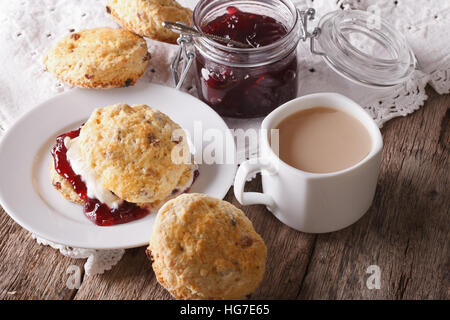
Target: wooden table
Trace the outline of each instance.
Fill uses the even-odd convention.
[[[423,108],[408,117],[391,120],[382,129],[385,144],[381,171],[376,194],[372,207],[363,218],[352,226],[338,232],[316,235],[297,232],[283,225],[262,206],[253,206],[242,208],[253,222],[256,229],[265,240],[268,247],[268,259],[265,277],[259,289],[251,297],[257,299],[450,299],[450,177],[449,168],[450,132],[450,95],[438,95],[428,87],[429,99]],[[0,299],[170,299],[170,295],[157,283],[155,276],[142,248],[127,250],[121,262],[110,271],[102,275],[88,276],[83,275],[81,288],[72,290],[67,288],[66,283],[69,276],[66,272],[70,265],[83,266],[84,261],[67,258],[54,249],[36,244],[29,233],[13,222],[0,207]],[[380,268],[380,289],[369,289],[366,284],[368,277],[367,268],[373,264]],[[249,183],[249,189],[260,190],[260,178]],[[230,190],[225,199],[240,207]]]

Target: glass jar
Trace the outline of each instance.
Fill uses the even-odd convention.
[[[297,65],[296,48],[300,38],[300,30],[297,25],[298,21],[296,8],[290,1],[278,0],[260,0],[256,1],[242,0],[205,0],[199,2],[194,11],[193,21],[196,28],[201,31],[211,22],[218,17],[225,14],[227,9],[232,6],[241,11],[271,17],[286,27],[286,34],[280,39],[270,44],[255,48],[237,48],[228,46],[206,38],[194,38],[195,54],[195,80],[199,98],[208,104],[222,116],[243,118],[264,116],[282,104],[296,97],[298,84],[297,77]]]
[[[193,22],[198,34],[182,34],[178,41],[180,48],[171,66],[176,86],[180,88],[191,66],[195,64],[194,76],[199,98],[207,103],[222,116],[244,118],[264,116],[282,104],[296,97],[298,88],[297,47],[299,40],[310,40],[310,50],[312,54],[320,55],[330,68],[345,78],[361,85],[379,88],[394,86],[407,81],[416,67],[417,61],[404,36],[381,17],[365,11],[353,10],[337,10],[323,16],[316,27],[310,32],[307,25],[315,16],[315,9],[298,10],[290,0],[200,0],[193,12]],[[230,6],[241,11],[270,17],[285,27],[286,31],[285,35],[269,44],[254,48],[236,48],[219,43],[204,36],[204,29],[217,18],[225,14]],[[181,61],[185,64],[180,77],[178,74],[178,66]]]

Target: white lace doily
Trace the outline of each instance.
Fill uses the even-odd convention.
[[[54,243],[50,241],[40,238],[33,234],[32,233],[32,238],[36,240],[38,244],[49,246],[60,251],[61,254],[68,257],[76,259],[87,259],[84,267],[87,275],[101,274],[110,269],[120,261],[125,251],[124,249],[110,250],[98,250],[94,249],[74,248]]]
[[[405,35],[419,62],[419,68],[408,82],[397,87],[388,89],[371,89],[359,86],[343,79],[328,68],[319,57],[310,55],[308,44],[300,44],[299,49],[299,95],[322,91],[332,91],[341,93],[360,103],[373,117],[380,126],[385,122],[397,116],[404,116],[420,108],[427,98],[424,88],[429,82],[439,94],[450,92],[450,0],[382,0],[376,1],[364,0],[294,0],[299,8],[314,7],[317,13],[316,23],[321,16],[332,10],[358,9],[371,11],[380,14]],[[46,51],[55,41],[69,32],[100,26],[117,26],[105,11],[106,0],[79,0],[75,1],[55,0],[19,0],[17,1],[0,1],[0,36],[2,43],[0,50],[0,135],[19,117],[35,105],[71,88],[60,83],[42,69],[42,59]],[[67,256],[74,258],[87,258],[85,269],[87,274],[101,273],[109,269],[121,259],[125,250],[94,250],[68,247],[52,243],[43,239],[36,239],[38,243],[51,246]],[[149,40],[148,44],[152,57],[148,71],[140,81],[149,81],[172,86],[172,81],[168,67],[176,50],[176,46]],[[243,120],[226,119],[231,128],[254,128],[259,126],[261,119]],[[238,150],[241,159],[255,154],[256,150],[243,150]],[[178,0],[181,4],[193,8],[198,0]],[[192,86],[189,79],[184,88],[189,91]]]

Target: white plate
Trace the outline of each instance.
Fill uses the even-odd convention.
[[[194,121],[200,121],[204,130],[211,128],[222,131],[225,139],[223,152],[234,160],[235,154],[234,140],[227,126],[217,113],[198,99],[174,89],[157,85],[142,84],[134,87],[106,90],[91,90],[75,89],[67,93],[59,95],[36,107],[20,119],[6,134],[0,144],[0,203],[10,216],[24,228],[47,240],[73,247],[105,249],[128,248],[146,245],[151,235],[155,214],[151,214],[139,220],[120,225],[105,227],[97,226],[85,217],[82,206],[68,202],[51,185],[49,175],[50,150],[58,135],[76,128],[86,120],[95,108],[118,103],[137,104],[146,104],[167,114],[193,136]],[[222,199],[230,188],[237,166],[232,164],[211,165],[199,164],[200,175],[190,191],[203,193]],[[209,145],[206,140],[203,145]]]

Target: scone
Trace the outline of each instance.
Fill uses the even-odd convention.
[[[154,226],[153,232],[147,252],[153,261],[153,268],[159,282],[177,299],[243,299],[257,288],[263,277],[265,269],[267,250],[263,240],[255,231],[251,222],[242,211],[229,203],[203,194],[184,194],[166,203],[159,211]]]
[[[163,21],[183,22],[187,25],[191,25],[192,13],[190,9],[183,7],[174,0],[109,0],[107,7],[107,11],[114,17],[117,22],[125,28],[138,34],[152,39],[171,43],[175,43],[179,35],[161,26]]]
[[[52,184],[56,190],[57,190],[68,200],[79,204],[83,204],[84,202],[81,198],[79,194],[75,191],[73,187],[67,179],[66,179],[55,170],[55,166],[54,161],[50,161],[50,176],[52,183]]]
[[[85,214],[98,225],[108,225],[122,223],[137,219],[149,213],[157,211],[162,204],[189,189],[193,183],[196,176],[196,169],[192,162],[188,143],[184,130],[166,115],[145,105],[130,106],[125,104],[119,104],[95,110],[85,124],[79,129],[59,136],[52,150],[53,161],[50,166],[50,175],[53,185],[68,200],[84,204]]]
[[[90,88],[105,88],[129,86],[134,85],[139,78],[145,73],[150,57],[145,40],[129,31],[120,29],[106,28],[96,28],[69,34],[60,40],[47,54],[44,61],[47,70],[60,80],[74,86]]]

